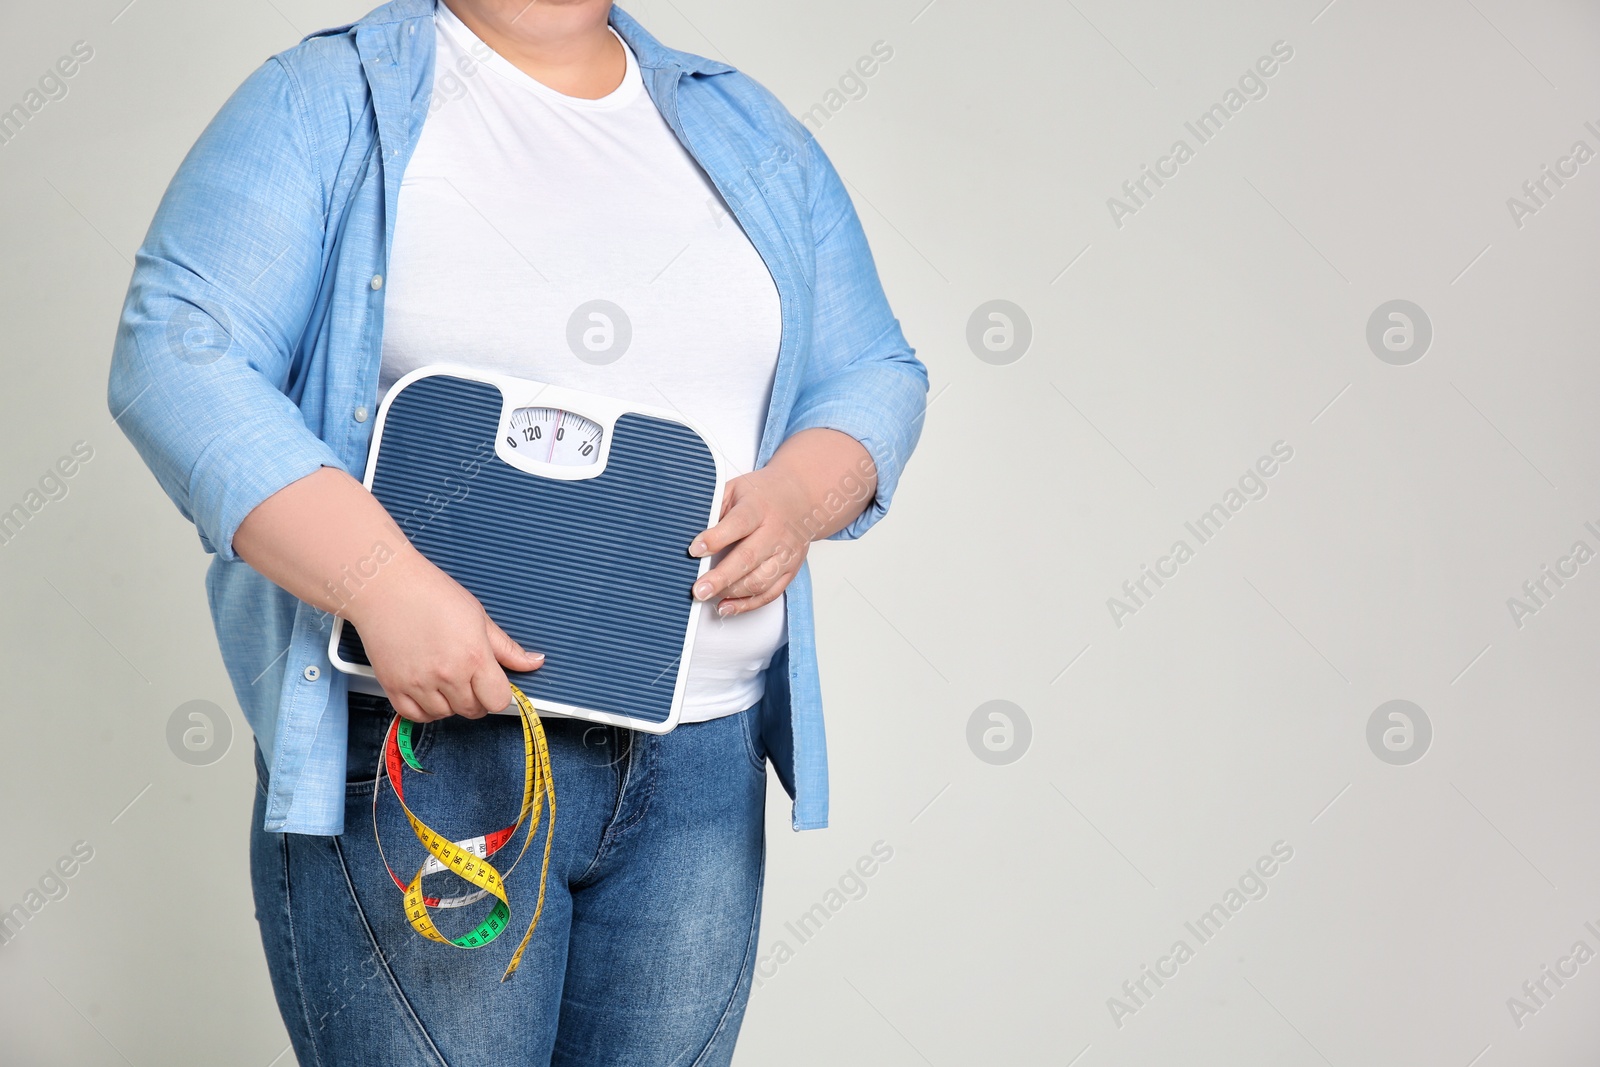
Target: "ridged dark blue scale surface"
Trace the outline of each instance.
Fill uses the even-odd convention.
[[[493,452],[502,406],[501,392],[488,383],[441,375],[419,379],[394,396],[386,416],[372,491],[424,555],[478,597],[491,617],[525,648],[546,653],[545,667],[510,677],[538,705],[540,698],[660,724],[670,713],[699,561],[686,554],[689,540],[708,525],[715,486],[715,460],[697,433],[680,424],[629,412],[616,420],[606,470],[593,479],[570,482],[541,478],[504,464]],[[339,648],[345,660],[369,663],[353,625],[345,624]]]

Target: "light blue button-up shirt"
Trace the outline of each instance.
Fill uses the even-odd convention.
[[[109,381],[108,406],[162,486],[214,555],[205,584],[223,658],[240,703],[271,769],[265,830],[317,834],[342,833],[346,766],[346,679],[326,658],[332,618],[275,586],[234,554],[233,535],[247,514],[271,494],[326,465],[362,476],[375,420],[386,274],[402,175],[429,110],[434,78],[434,0],[394,0],[351,25],[317,33],[262,64],[231,96],[180,164],[139,251],[117,334]],[[877,466],[876,498],[837,538],[856,538],[884,515],[921,429],[928,379],[886,302],[862,228],[841,181],[814,139],[765,88],[728,65],[666,48],[615,7],[610,22],[636,54],[648,91],[667,123],[711,178],[771,272],[780,297],[782,337],[757,463],[765,464],[785,438],[808,427],[832,427],[861,441]],[[795,830],[826,826],[828,776],[808,566],[803,566],[786,592],[788,640],[772,662],[760,711],[763,740],[792,803]]]

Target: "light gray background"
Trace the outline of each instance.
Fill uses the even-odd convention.
[[[1600,1050],[1600,962],[1589,962],[1519,1027],[1506,1002],[1600,923],[1595,635],[1600,616],[1600,563],[1590,563],[1519,629],[1506,601],[1600,522],[1595,343],[1600,161],[1592,162],[1519,229],[1505,201],[1600,123],[1600,11],[1580,2],[1304,0],[1288,3],[642,0],[630,8],[665,42],[733,61],[803,112],[880,39],[895,55],[819,133],[852,189],[905,332],[932,370],[934,403],[890,520],[860,543],[819,545],[813,554],[832,769],[832,828],[795,836],[774,784],[762,952],[768,976],[752,996],[741,1064],[1587,1065]],[[0,105],[10,106],[80,38],[96,56],[0,155],[5,382],[0,398],[0,507],[10,507],[79,439],[96,456],[0,556],[6,731],[0,750],[0,909],[11,907],[79,839],[96,855],[0,954],[0,1040],[8,1064],[288,1064],[248,897],[246,842],[252,784],[248,737],[214,646],[202,588],[203,552],[104,410],[105,370],[132,257],[173,168],[226,96],[267,54],[364,11],[362,0],[85,0],[6,4],[0,15]],[[1137,215],[1114,227],[1105,204],[1279,39],[1295,56]],[[1105,604],[1280,439],[1295,456],[1138,614],[1116,627]],[[1425,308],[1436,336],[1419,363],[1389,366],[1365,344],[1368,315],[1393,298]],[[233,747],[210,767],[179,762],[164,735],[173,709],[198,698],[228,709]],[[966,345],[968,316],[990,299],[1014,301],[1032,321],[1032,347],[1009,366],[982,362]],[[1420,762],[1391,766],[1367,747],[1368,716],[1396,697],[1426,709],[1434,739]],[[1033,733],[1022,759],[993,766],[968,747],[968,718],[996,698],[1023,708]],[[1279,840],[1294,858],[1205,946],[1184,930]],[[803,946],[785,929],[880,839],[895,856]],[[1106,1002],[1182,937],[1197,954],[1119,1028]]]

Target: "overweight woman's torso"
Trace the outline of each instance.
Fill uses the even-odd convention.
[[[611,93],[594,101],[560,95],[494,53],[441,4],[436,19],[437,54],[432,106],[403,179],[387,279],[379,397],[408,371],[430,363],[453,362],[679,411],[701,426],[733,475],[753,469],[781,341],[779,294],[761,258],[646,93],[631,50],[623,82]],[[703,603],[686,690],[683,722],[739,712],[760,700],[766,667],[785,639],[784,597],[726,621]]]

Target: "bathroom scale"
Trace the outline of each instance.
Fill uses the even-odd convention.
[[[533,672],[506,672],[541,714],[580,718],[655,733],[668,733],[678,722],[701,603],[692,598],[691,587],[712,561],[687,554],[691,539],[718,520],[726,478],[722,465],[703,434],[680,413],[540,382],[447,364],[418,367],[395,383],[379,407],[364,482],[415,547],[476,597],[490,617],[525,649],[545,653],[545,665]],[[330,658],[358,691],[382,694],[355,626],[338,617],[330,641]]]

